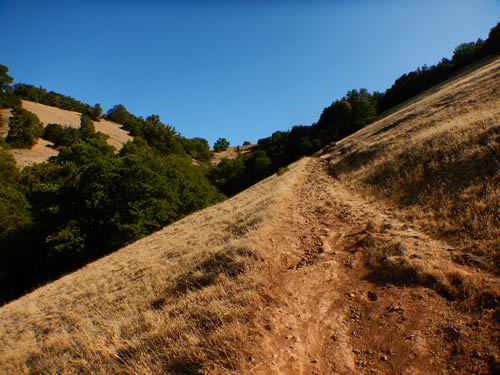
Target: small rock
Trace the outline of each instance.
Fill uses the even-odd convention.
[[[377,301],[378,297],[376,293],[369,291],[368,290],[367,296],[369,301]]]
[[[316,364],[317,362],[317,360],[316,359],[312,359],[311,362],[311,363]]]
[[[351,293],[348,295],[352,298],[356,297],[355,296],[355,293]]]
[[[287,335],[285,338],[288,340],[292,339],[293,337],[293,335]]]
[[[404,311],[402,307],[393,303],[394,304],[392,304],[388,307],[388,311],[391,312]]]
[[[353,349],[352,352],[358,355],[361,353],[360,350],[356,349]]]
[[[388,361],[388,357],[384,354],[380,356],[380,359],[383,361]]]

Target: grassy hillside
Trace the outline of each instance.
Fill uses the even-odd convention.
[[[329,160],[331,172],[352,188],[390,203],[398,208],[407,219],[425,229],[428,233],[448,241],[453,249],[451,256],[459,262],[494,272],[499,271],[500,229],[500,186],[499,182],[500,160],[500,110],[498,89],[499,85],[500,58],[442,87],[436,92],[423,98],[337,143]]]
[[[412,349],[412,363],[426,373],[465,373],[470,362],[481,371],[493,371],[498,364],[491,332],[498,296],[499,204],[499,82],[500,58],[336,143],[312,159],[305,158],[225,202],[189,216],[145,238],[0,308],[0,370],[5,373],[109,374],[212,373],[264,373],[280,369],[309,369],[319,365],[327,374],[337,368],[340,373],[364,372],[369,365],[386,373],[399,373],[412,368],[399,348]],[[304,316],[308,319],[299,342],[287,331]],[[332,178],[322,174],[321,160],[327,160]],[[386,340],[378,335],[395,327],[394,335]],[[294,361],[284,355],[300,349]],[[372,325],[389,320],[392,328]],[[263,342],[268,353],[257,353]],[[298,357],[302,366],[290,367]],[[375,271],[375,280],[363,267]],[[354,360],[353,355],[364,356],[362,362]],[[455,367],[440,368],[453,362]]]
[[[244,329],[241,325],[259,299],[258,291],[266,286],[259,269],[272,267],[275,254],[263,253],[260,246],[262,236],[303,171],[304,163],[300,161],[281,177],[273,176],[232,199],[192,215],[158,232],[2,307],[0,311],[0,368],[3,373],[21,373],[38,372],[107,374],[114,373],[151,374],[167,371],[186,373],[202,368],[207,370],[233,366],[244,343]]]

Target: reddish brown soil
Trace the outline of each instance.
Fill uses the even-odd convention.
[[[356,244],[371,234],[401,243],[421,241],[423,253],[445,245],[429,239],[426,235],[400,221],[393,210],[352,194],[327,174],[325,162],[318,158],[309,160],[308,172],[273,231],[268,235],[269,247],[277,254],[283,254],[284,270],[273,276],[273,288],[267,292],[269,299],[259,312],[252,326],[252,342],[255,351],[248,360],[245,371],[252,374],[488,374],[499,372],[498,333],[494,309],[471,310],[464,301],[450,301],[431,289],[417,286],[399,286],[381,282],[374,278]]]

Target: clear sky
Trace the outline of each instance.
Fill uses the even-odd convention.
[[[100,103],[105,111],[120,103],[136,116],[160,115],[162,121],[173,126],[185,137],[204,137],[211,145],[219,137],[226,137],[234,146],[246,140],[254,142],[279,130],[286,130],[295,125],[308,125],[318,120],[323,108],[353,88],[365,88],[371,91],[384,91],[402,74],[425,64],[433,65],[443,57],[450,57],[457,44],[486,38],[490,29],[500,20],[500,4],[499,0],[329,0],[266,0],[103,1],[0,0],[0,34],[2,38],[0,64],[7,65],[16,82],[28,83],[67,95],[92,105]]]

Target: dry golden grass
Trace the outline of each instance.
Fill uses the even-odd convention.
[[[4,138],[7,136],[8,132],[8,119],[10,118],[11,114],[11,110],[9,109],[1,109],[0,112],[0,137]]]
[[[384,205],[396,207],[404,221],[449,244],[449,249],[437,249],[432,256],[422,254],[421,249],[408,247],[394,251],[393,243],[376,247],[380,253],[371,255],[371,265],[383,271],[394,280],[411,278],[423,284],[431,284],[454,296],[469,297],[478,293],[483,286],[473,274],[478,268],[495,273],[499,271],[500,229],[500,185],[498,175],[500,168],[500,107],[499,86],[500,59],[443,86],[431,94],[416,101],[337,143],[329,157],[330,171],[354,191],[370,195]]]
[[[313,239],[319,234],[286,232],[279,246],[269,246],[277,237],[281,220],[303,220],[295,224],[304,230],[313,229],[311,217],[288,212],[287,198],[292,197],[297,210],[327,206],[326,196],[303,204],[312,194],[304,184],[301,196],[294,193],[296,182],[319,181],[318,194],[330,188],[336,200],[331,224],[355,228],[352,233],[337,233],[344,246],[343,252],[359,249],[378,276],[396,283],[415,283],[431,287],[451,298],[464,298],[479,306],[493,306],[498,293],[498,283],[491,275],[498,257],[499,216],[498,211],[499,186],[495,174],[499,167],[498,78],[500,64],[498,60],[447,84],[338,143],[329,157],[330,170],[340,179],[334,183],[313,170],[306,170],[306,158],[227,201],[189,216],[143,239],[0,308],[0,372],[7,374],[94,374],[237,373],[248,348],[248,322],[265,297],[274,297],[269,276],[290,262],[290,253],[311,248],[288,249],[295,243],[304,245],[305,238]],[[329,218],[319,217],[321,223]]]
[[[279,257],[264,251],[261,242],[295,183],[303,175],[305,162],[301,160],[282,176],[275,175],[252,187],[243,193],[217,205],[194,214],[85,267],[0,308],[0,373],[5,374],[38,373],[43,374],[106,374],[213,373],[228,373],[240,360],[246,337],[245,323],[260,299],[266,284],[265,272],[271,272]]]
[[[245,145],[235,147],[228,147],[227,150],[219,152],[214,152],[212,160],[210,161],[212,165],[216,165],[220,163],[224,158],[231,159],[236,159],[238,155],[238,147],[239,147],[240,153],[244,154],[245,153],[250,152],[252,148],[253,148],[257,145],[255,144],[251,144],[249,145]]]
[[[78,128],[80,127],[81,114],[77,112],[64,110],[38,103],[22,100],[22,106],[29,111],[36,114],[44,125],[54,123],[69,127]],[[36,163],[47,161],[49,157],[58,155],[58,151],[51,148],[52,143],[40,139],[38,143],[31,149],[11,149],[9,152],[14,156],[17,166],[20,168]],[[113,122],[101,119],[99,122],[94,121],[96,131],[108,135],[107,143],[119,150],[125,143],[133,139],[126,130],[121,129],[121,125]],[[0,123],[0,136],[6,137],[8,132],[8,119],[10,116],[10,110],[1,110],[0,115],[4,120],[3,127]]]

